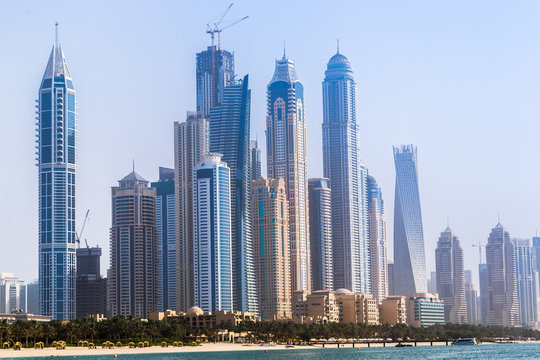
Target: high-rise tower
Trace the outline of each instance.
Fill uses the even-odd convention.
[[[176,300],[177,296],[177,285],[176,266],[177,262],[176,253],[176,231],[175,198],[174,170],[169,168],[159,167],[159,181],[151,183],[151,187],[156,189],[156,222],[158,233],[158,264],[159,298],[157,308],[160,312],[165,311],[169,309],[176,310],[177,306]]]
[[[109,292],[108,300],[111,316],[122,315],[126,316],[131,315],[141,318],[147,318],[150,312],[156,312],[159,295],[158,290],[158,260],[156,216],[156,188],[148,188],[148,182],[133,170],[132,172],[119,181],[119,186],[111,188],[112,200],[112,224],[110,232],[110,269],[108,282]]]
[[[258,146],[258,141],[256,140],[251,140],[250,145],[250,152],[251,174],[251,180],[256,180],[260,177],[262,176],[261,155],[261,150]]]
[[[186,122],[174,122],[174,143],[175,159],[174,166],[176,229],[177,282],[177,310],[185,312],[194,305],[193,240],[193,169],[201,160],[203,155],[207,154],[209,150],[209,132],[207,119],[202,112],[188,112]]]
[[[491,231],[486,248],[486,255],[488,286],[488,304],[487,315],[488,324],[501,326],[512,327],[519,325],[519,312],[517,288],[516,257],[516,250],[514,244],[511,242],[509,233],[499,222]]]
[[[233,84],[234,74],[234,55],[227,51],[214,46],[209,46],[206,50],[196,54],[196,91],[197,111],[203,112],[207,117],[210,113],[210,108],[221,105],[223,100],[225,87]]]
[[[60,320],[70,320],[76,317],[76,252],[75,219],[76,129],[77,116],[76,94],[63,51],[57,40],[52,49],[39,91],[37,126],[38,149],[39,217],[39,278],[41,314]]]
[[[285,180],[289,205],[289,213],[291,257],[291,274],[292,290],[305,290],[309,293],[311,289],[311,275],[309,231],[307,163],[306,142],[306,120],[304,114],[303,84],[297,78],[293,62],[284,55],[281,60],[276,60],[275,72],[267,88],[267,170],[269,178]]]
[[[384,210],[384,203],[382,197],[382,191],[380,187],[377,183],[374,177],[368,174],[367,181],[368,217],[370,266],[371,284],[371,292],[379,304],[388,296],[387,252],[386,247],[386,222]]]
[[[257,314],[258,308],[253,250],[253,243],[251,231],[250,197],[250,115],[251,91],[248,86],[248,75],[244,79],[226,87],[225,88],[221,105],[214,107],[210,110],[209,126],[210,130],[210,152],[223,154],[222,161],[226,163],[230,170],[231,214],[231,227],[234,309],[239,311]]]
[[[283,179],[277,180],[260,178],[253,181],[251,187],[251,193],[254,248],[259,305],[259,313],[262,320],[287,320],[291,318],[291,311],[290,262],[290,256],[288,212],[288,203],[286,193],[285,183]]]
[[[411,293],[427,292],[424,242],[423,229],[418,182],[417,148],[411,144],[393,147],[396,172],[394,219],[394,293],[403,295]]]
[[[311,257],[312,271],[312,287],[313,291],[322,290],[333,290],[333,264],[332,241],[331,204],[331,190],[329,184],[329,180],[325,178],[312,178],[308,180],[309,196]]]
[[[436,274],[437,292],[442,300],[444,300],[445,321],[453,323],[467,323],[467,307],[465,295],[465,283],[464,272],[463,251],[456,236],[448,226],[445,231],[441,233],[435,253],[436,263]]]
[[[330,179],[330,184],[332,191],[332,230],[334,262],[334,285],[335,289],[344,288],[354,292],[369,293],[371,289],[370,282],[369,252],[368,248],[367,209],[366,197],[367,193],[367,171],[360,161],[359,150],[359,132],[356,115],[356,83],[354,82],[352,69],[348,60],[344,55],[340,54],[339,51],[329,60],[322,85],[323,91],[323,118],[322,131],[324,176]]]
[[[232,311],[233,307],[232,268],[231,236],[230,171],[226,164],[221,161],[221,154],[211,153],[202,157],[201,162],[193,169],[193,217],[194,291],[195,305],[199,307],[206,312],[214,312],[220,310]]]
[[[524,327],[536,327],[538,323],[538,293],[535,269],[533,258],[533,249],[530,245],[529,239],[511,239],[516,249],[517,290],[518,296],[520,325]]]

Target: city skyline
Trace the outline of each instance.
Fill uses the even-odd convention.
[[[90,186],[89,181],[94,181],[94,177],[87,175],[98,169],[95,165],[93,167],[87,165],[92,165],[92,162],[88,162],[89,158],[92,154],[91,147],[92,149],[93,139],[98,138],[91,132],[81,133],[81,140],[84,140],[84,151],[82,156],[86,158],[85,166],[80,169],[85,172],[85,176],[87,180],[81,180],[84,186],[82,191],[80,193],[81,197],[78,198],[79,202],[77,207],[79,212],[86,211],[86,208],[90,208],[94,210],[97,210],[94,219],[90,219],[87,236],[92,245],[97,244],[107,249],[106,239],[103,235],[107,230],[110,225],[110,220],[108,217],[109,212],[105,210],[111,205],[102,202],[102,209],[94,205],[87,206],[88,203],[93,204],[88,199],[93,196],[95,191],[97,195],[97,199],[104,196],[98,194],[102,192],[108,193],[106,192],[107,186],[99,188],[100,180],[96,181],[96,187]],[[381,174],[375,170],[373,173],[377,178],[381,184],[381,186],[386,195],[385,199],[387,203],[387,209],[392,209],[392,186],[388,186],[388,183],[393,183],[393,174],[388,172]],[[34,261],[24,264],[25,268],[33,268],[33,271],[26,270],[14,263],[10,263],[8,259],[7,265],[13,265],[8,269],[4,270],[14,272],[29,282],[32,280],[32,273],[34,277],[37,273],[37,268]],[[154,163],[148,160],[143,161],[137,160],[137,162],[146,170],[140,171],[146,174],[155,174],[157,171],[156,163],[165,165],[169,165],[173,162],[170,150],[166,158],[156,158]],[[476,254],[470,246],[473,242],[477,242],[479,240],[485,242],[486,238],[485,234],[482,236],[475,236],[467,235],[469,241],[463,245],[465,254],[471,254],[465,262],[466,264],[465,269],[474,269],[474,263],[471,259],[476,260]],[[430,178],[423,173],[429,171],[435,171],[441,168],[432,168],[421,158],[421,178],[420,180],[423,185],[422,190],[423,197],[427,197],[425,191],[431,191],[430,188],[432,188],[434,183],[425,181]],[[321,104],[317,105],[316,104],[320,103],[320,85],[313,87],[311,84],[309,91],[313,94],[319,96],[310,96],[307,108],[313,115],[317,114],[317,108]],[[523,226],[509,225],[509,228],[512,233],[522,237],[529,237],[534,232],[532,228],[535,224],[529,220],[528,224],[524,219],[521,223],[525,223],[532,229],[527,229]],[[308,81],[312,82],[316,79],[315,83],[320,82],[322,78],[322,70],[317,74],[306,76],[308,68],[304,59],[301,67],[298,60],[298,69],[301,73],[300,77],[302,78],[303,82]],[[103,165],[105,172],[100,174],[100,178],[104,178],[105,182],[109,184],[115,179],[119,178],[126,170],[116,169],[113,171],[108,167],[111,165]],[[86,100],[80,103],[80,107],[84,108],[85,118],[89,121],[81,126],[90,127],[90,122],[96,122],[103,124],[98,116],[90,117],[88,115],[91,107],[96,105],[91,105],[93,103]],[[137,150],[128,146],[121,150],[119,154],[120,157],[118,163],[115,163],[111,166],[115,167],[119,164],[121,159],[136,157],[138,159],[140,154],[137,153]],[[236,31],[231,31],[229,38],[229,33],[223,36],[231,43],[226,48],[233,50],[238,54],[238,51],[243,48],[240,41],[236,42],[231,41],[238,35]],[[308,137],[316,138],[316,128],[321,122],[317,119],[318,115],[307,118],[312,126],[308,128]],[[31,52],[36,59],[36,69],[31,69],[30,72],[34,74],[42,70],[43,63],[44,59],[39,58],[45,56],[35,49]],[[439,225],[443,222],[447,215],[451,218],[453,224],[466,221],[466,217],[453,219],[456,217],[451,214],[445,214],[434,221],[435,216],[432,216],[433,223],[437,223]],[[272,57],[264,61],[266,63],[264,72],[254,72],[258,78],[268,79],[268,74],[272,72],[271,66],[267,66],[274,58],[272,54]],[[326,56],[319,58],[317,55],[317,61],[321,67],[325,60],[332,52],[335,43],[328,41],[325,52]],[[23,243],[29,245],[34,244],[30,241],[35,241],[35,235],[37,231],[24,235],[27,231],[23,231],[21,234]],[[193,103],[191,106],[182,108],[182,106],[178,106],[181,110],[177,111],[181,114],[175,118],[171,117],[165,126],[169,130],[173,120],[181,120],[183,114],[186,109],[194,108]],[[299,60],[302,59],[302,54],[298,47],[292,46],[288,41],[288,52],[294,54],[293,57]],[[200,51],[205,48],[209,41],[202,33],[199,39],[198,37],[197,51]],[[319,159],[318,154],[320,151],[317,146],[314,146],[310,143],[308,147],[308,154],[313,154],[310,158]],[[343,41],[341,42],[347,45],[341,45],[346,48],[348,56],[352,59],[354,55],[348,55],[355,53],[351,51],[359,46],[352,46],[352,42]],[[252,138],[254,138],[256,134],[259,134],[259,138],[262,138],[260,130],[261,116],[261,112],[257,111],[257,116],[253,116],[257,124],[258,132],[252,134]],[[77,66],[78,70],[75,74],[78,79],[82,76],[87,79],[82,67],[84,63],[77,60]],[[424,151],[428,152],[439,151],[433,146],[428,149],[418,142],[413,139],[410,141],[418,144],[422,154]],[[72,53],[76,54],[78,52],[80,55],[80,47],[74,45],[73,39],[72,37],[70,45],[73,49],[68,52],[71,60]],[[186,63],[194,63],[193,54],[195,53],[184,50],[186,59]],[[10,233],[12,226],[7,221],[5,233],[2,233],[3,238],[10,238]],[[353,61],[353,64],[357,72],[357,74],[360,68],[364,77],[366,69],[362,69],[360,62]],[[432,232],[429,236],[426,230],[425,239],[426,243],[433,242],[436,238]],[[104,142],[108,146],[110,151],[115,148],[113,142],[106,142],[111,140],[105,135]],[[172,147],[172,141],[163,137],[159,137],[159,142],[167,143],[167,147]],[[477,227],[479,232],[485,233],[485,230],[489,227],[484,225],[484,223],[481,225],[477,223],[474,227]],[[260,99],[256,100],[260,103],[264,88],[261,91],[260,84],[261,80],[258,80],[259,84],[256,90]],[[371,169],[380,165],[373,161],[365,161],[367,166]],[[92,90],[88,85],[84,85],[86,96],[88,97],[91,91],[98,93],[98,90]],[[363,128],[369,120],[362,116],[359,118],[360,126]],[[77,31],[73,31],[74,25],[71,29],[67,27],[64,31],[66,35],[71,37],[70,33],[80,33]],[[323,175],[320,171],[309,171],[308,174],[311,177]],[[460,234],[464,233],[462,229],[463,225],[457,225],[452,225]],[[52,35],[52,30],[46,39],[45,45],[50,46]],[[27,223],[32,223],[36,226],[35,221],[29,217],[23,216],[25,218]],[[373,149],[368,146],[363,145],[362,148],[364,153],[364,149],[369,152],[373,152]],[[436,212],[443,212],[443,210],[430,206],[430,211]],[[501,210],[505,224],[512,222],[506,219],[505,211]],[[364,92],[368,90],[365,83],[362,83],[360,87]],[[387,145],[382,153],[384,154],[389,154],[389,146]],[[385,155],[386,163],[391,163],[391,156]],[[275,41],[274,47],[281,47],[281,42]],[[187,91],[192,92],[193,85],[186,86]],[[409,142],[407,138],[400,141],[393,141],[394,143]],[[101,221],[99,220],[102,215],[97,212],[105,214],[105,221]],[[362,130],[361,133],[366,133],[365,137],[370,136],[368,130]],[[31,207],[26,210],[23,213],[32,214]],[[487,214],[486,210],[486,217],[494,218],[496,214]],[[6,221],[12,219],[12,215],[8,215],[5,217]],[[21,121],[25,121],[32,118],[20,117]],[[358,97],[362,103],[366,102],[365,98]],[[10,195],[6,194],[7,201],[8,205],[10,200]],[[426,247],[426,254],[430,254],[430,248]],[[157,176],[153,175],[150,180],[157,180]],[[35,190],[35,183],[31,183],[31,188]],[[36,49],[43,48],[44,44],[40,44]],[[12,161],[8,159],[8,170]],[[12,207],[16,209],[20,209],[22,205]],[[389,251],[391,254],[391,239],[389,239],[390,246]],[[102,263],[107,264],[107,256]],[[82,218],[81,214],[78,212],[78,219]],[[31,246],[29,246],[32,252],[36,250]],[[425,200],[423,200],[422,205],[425,209]],[[51,19],[48,24],[51,24],[55,19]],[[171,102],[171,107],[175,107],[175,104]],[[78,223],[76,228],[80,228],[80,223]],[[433,269],[433,266],[428,266],[428,269]],[[19,119],[18,116],[9,118]],[[246,24],[242,24],[242,26],[248,26],[247,21]],[[27,204],[25,200],[20,204]],[[78,80],[77,86],[82,83]],[[390,229],[391,225],[389,221],[388,228]],[[256,85],[251,85],[254,90]],[[61,23],[63,23],[63,19],[59,19]],[[64,28],[62,26],[61,31],[61,35]],[[192,30],[194,34],[198,33],[194,30]],[[432,155],[426,155],[427,159]],[[308,160],[308,164],[314,162]],[[36,257],[30,256],[28,257],[33,259]],[[45,33],[47,33],[43,29],[40,30]],[[246,61],[249,59],[247,58],[241,61]],[[247,72],[247,68],[242,67]],[[28,136],[28,131],[24,133]],[[317,165],[313,165],[317,170]],[[29,174],[33,170],[28,170]],[[74,62],[72,59],[69,64]],[[312,104],[315,108],[311,109]],[[34,79],[34,88],[35,86],[35,77]],[[14,221],[16,225],[18,220]],[[441,161],[445,161],[442,157]],[[150,173],[148,169],[152,169]],[[31,178],[35,179],[35,175]],[[514,197],[514,201],[518,202]],[[507,213],[511,213],[509,209]],[[306,90],[309,87],[305,86]],[[84,84],[87,80],[82,82]],[[440,205],[442,209],[444,206]],[[29,81],[30,84],[33,81]],[[313,133],[313,136],[309,135]],[[168,149],[164,149],[165,152]],[[385,165],[386,168],[389,165]],[[358,59],[357,55],[355,58]],[[237,5],[238,8],[241,7]],[[29,235],[34,235],[30,237]],[[456,213],[457,215],[462,216]],[[244,7],[242,9],[243,12]],[[35,38],[39,38],[39,36]],[[475,182],[479,180],[475,180]],[[22,208],[26,209],[26,207]],[[520,213],[516,213],[516,215]]]

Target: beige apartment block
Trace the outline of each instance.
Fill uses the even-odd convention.
[[[379,324],[379,311],[376,299],[370,294],[355,294],[348,290],[340,289],[335,292],[336,301],[339,309],[339,322],[346,323],[364,323],[368,325],[375,325]]]
[[[395,296],[389,296],[383,300],[379,307],[380,311],[380,323],[383,324],[387,323],[391,325],[400,324],[405,324],[407,319],[406,308],[406,296],[393,295]]]

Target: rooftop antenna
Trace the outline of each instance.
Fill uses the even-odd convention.
[[[337,54],[339,54],[339,39],[337,39]]]
[[[498,224],[500,224],[500,213],[498,213]]]
[[[135,161],[133,158],[132,163],[132,171],[135,172]]]
[[[447,228],[449,228],[449,219],[447,216]]]
[[[58,22],[55,22],[55,45],[58,46],[58,24],[59,26]]]

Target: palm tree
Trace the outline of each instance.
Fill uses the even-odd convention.
[[[42,327],[42,336],[44,336],[46,340],[46,346],[48,346],[48,342],[50,338],[54,338],[56,335],[57,334],[55,329],[52,325],[48,324],[44,324]]]
[[[33,338],[33,342],[35,345],[36,341],[36,338],[41,337],[43,332],[42,329],[41,324],[34,320],[30,322],[29,321],[28,327],[29,333]]]
[[[6,319],[2,319],[1,321],[0,319],[0,344],[3,344],[4,340],[4,334],[8,332],[8,330],[10,327]]]

